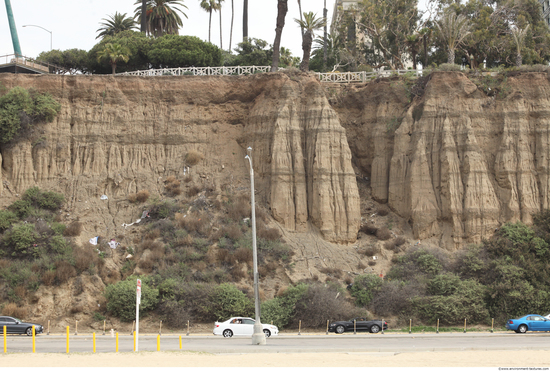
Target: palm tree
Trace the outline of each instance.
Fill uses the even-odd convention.
[[[522,57],[521,52],[522,50],[525,45],[525,37],[527,32],[529,28],[529,24],[523,29],[521,29],[517,27],[513,27],[511,30],[512,38],[513,36],[514,43],[516,46],[516,67],[521,67],[522,63]]]
[[[299,8],[300,20],[304,21],[303,20],[302,16],[303,12],[302,14],[301,0],[297,0]],[[301,28],[301,29],[302,39],[304,35],[304,28]]]
[[[222,35],[222,11],[221,13],[222,6],[222,2],[225,0],[217,0],[217,9],[215,9],[219,12],[220,22],[220,49],[223,50]]]
[[[122,14],[117,12],[113,15],[109,16],[110,19],[103,18],[104,22],[99,24],[103,25],[95,32],[100,32],[96,39],[105,37],[106,35],[112,36],[122,31],[137,29],[135,22],[132,18],[126,17],[126,13]]]
[[[178,30],[183,24],[181,19],[177,12],[181,12],[187,19],[187,15],[180,9],[176,6],[180,6],[187,9],[182,0],[147,0],[146,23],[147,34],[157,37],[163,36],[165,34],[178,34]],[[135,17],[141,22],[142,12],[142,0],[138,0],[134,3],[141,5],[135,9]]]
[[[211,20],[213,11],[217,10],[218,5],[216,0],[201,0],[200,7],[209,13],[209,36],[208,41],[211,42]]]
[[[140,22],[140,32],[145,33],[147,32],[147,28],[146,17],[143,17]],[[142,5],[141,12],[142,14],[147,12],[147,0],[142,0]]]
[[[113,76],[115,75],[117,62],[121,61],[128,62],[130,56],[130,52],[128,48],[117,43],[106,43],[104,47],[98,54],[97,58],[99,63],[100,61],[107,59],[112,67],[112,72]]]
[[[234,14],[234,0],[231,0],[231,8],[232,12],[231,23],[230,34],[229,49],[227,50],[231,51],[232,39],[233,28]]]
[[[440,20],[435,22],[445,43],[448,50],[448,64],[454,64],[455,54],[455,50],[464,40],[470,33],[471,23],[464,15],[458,15],[452,11],[449,11],[444,14]]]
[[[282,33],[283,28],[285,23],[285,18],[288,11],[288,0],[278,0],[278,11],[276,25],[276,33],[275,40],[273,46],[273,51],[272,64],[271,71],[274,72],[278,70],[278,67],[280,55],[280,44]]]
[[[244,0],[243,3],[243,42],[247,42],[248,36],[248,0]]]
[[[300,70],[306,73],[309,69],[309,62],[312,43],[313,41],[314,31],[321,28],[325,26],[325,20],[322,18],[317,18],[316,14],[312,12],[303,12],[303,20],[295,19],[295,21],[300,27],[304,29],[304,33],[302,45],[303,52],[303,56],[302,61],[300,65]]]

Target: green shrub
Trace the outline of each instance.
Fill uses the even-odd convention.
[[[94,312],[93,315],[93,319],[98,322],[102,322],[107,318],[104,315],[98,312]]]
[[[500,229],[500,235],[512,241],[515,245],[520,244],[526,244],[530,242],[535,236],[535,232],[530,228],[521,222],[515,223],[507,223],[503,225]]]
[[[18,218],[17,219],[17,215],[13,212],[8,210],[0,210],[0,232],[2,232],[6,230],[12,226],[12,224],[16,222]]]
[[[31,124],[40,121],[51,122],[61,109],[60,104],[53,99],[49,94],[39,94],[34,91],[17,86],[13,88],[6,94],[0,97],[0,143],[8,143],[19,133],[22,126],[22,119]]]
[[[4,244],[7,245],[8,250],[11,250],[11,255],[17,257],[29,257],[37,252],[33,246],[39,237],[34,228],[33,224],[27,223],[29,224],[17,224],[9,231],[5,233],[3,240]]]
[[[293,319],[295,312],[296,304],[305,294],[308,288],[307,284],[302,283],[295,286],[290,286],[279,296],[273,299],[263,302],[261,311],[262,317],[262,321],[266,323],[271,323],[271,322],[280,328],[283,328],[289,324],[290,324]]]
[[[8,209],[12,211],[16,214],[18,218],[22,219],[27,217],[30,213],[34,209],[29,200],[25,200],[21,199],[23,200],[18,200],[11,204],[8,208]]]
[[[64,201],[64,197],[62,194],[51,191],[41,192],[38,187],[32,187],[27,189],[23,195],[22,199],[30,202],[34,206],[40,208],[54,211],[59,209],[62,205]]]
[[[241,291],[235,286],[227,282],[216,287],[211,298],[211,313],[216,320],[225,320],[233,316],[241,315],[242,316],[251,316],[254,312],[254,303]]]
[[[126,322],[134,320],[136,312],[136,276],[131,276],[125,280],[117,282],[116,284],[108,285],[105,290],[105,296],[108,302],[107,309],[115,316]],[[148,311],[155,309],[159,301],[159,290],[151,286],[148,278],[142,278],[142,291],[140,307],[140,316]]]
[[[363,307],[369,304],[372,300],[375,292],[379,291],[381,287],[383,282],[382,278],[377,275],[373,274],[364,274],[356,277],[353,284],[350,289],[350,293],[355,299],[356,305]]]

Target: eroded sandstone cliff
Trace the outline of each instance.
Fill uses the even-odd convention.
[[[195,182],[221,193],[228,187],[246,188],[249,184],[248,163],[244,158],[247,146],[252,146],[259,202],[271,209],[273,217],[289,230],[304,231],[309,221],[320,230],[327,240],[343,243],[355,241],[360,221],[359,198],[346,135],[335,112],[329,105],[322,88],[312,76],[290,77],[284,74],[268,74],[245,77],[171,77],[41,76],[1,74],[0,83],[7,88],[18,86],[49,92],[62,104],[61,112],[53,123],[40,126],[33,136],[2,147],[2,204],[9,204],[28,187],[36,185],[42,188],[59,190],[68,196],[67,215],[77,215],[84,224],[83,241],[98,233],[114,236],[121,231],[123,223],[130,223],[141,214],[127,199],[128,194],[145,189],[162,196],[162,180],[171,175],[178,177],[194,176]],[[191,149],[203,153],[204,159],[194,167],[186,163],[185,156]],[[108,200],[100,200],[101,195],[106,195]]]

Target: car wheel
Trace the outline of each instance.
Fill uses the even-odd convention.
[[[380,330],[380,326],[376,325],[372,325],[370,328],[370,332],[373,333],[378,333]]]
[[[521,333],[526,333],[528,329],[527,326],[522,324],[522,326],[521,324],[518,328],[518,332]]]
[[[27,336],[32,336],[32,327],[30,327],[26,329],[26,332]]]
[[[265,329],[263,331],[266,337],[270,337],[271,336],[271,332],[269,330]]]
[[[233,332],[231,330],[227,329],[225,330],[224,330],[222,334],[223,334],[224,337],[229,338],[233,336]]]
[[[341,334],[345,332],[345,327],[342,325],[338,325],[335,330],[336,333]]]

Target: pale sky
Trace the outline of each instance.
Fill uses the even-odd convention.
[[[123,13],[133,17],[135,8],[135,0],[11,0],[11,4],[22,53],[26,57],[36,58],[41,51],[50,51],[50,40],[54,49],[64,50],[76,48],[88,51],[98,42],[96,30],[101,27],[102,18],[107,18],[116,12]],[[277,10],[277,0],[249,0],[249,37],[262,39],[273,45]],[[196,36],[207,42],[209,14],[200,8],[200,0],[183,0],[188,9],[183,9],[189,19],[182,17],[183,25],[179,34]],[[281,45],[290,49],[294,56],[302,57],[300,29],[293,19],[299,18],[298,0],[288,0],[289,9],[283,31]],[[0,6],[0,56],[14,53],[5,5],[1,1]],[[234,0],[235,12],[231,50],[235,48],[237,43],[242,41],[242,20],[243,0]],[[231,21],[231,0],[224,0],[222,14],[223,48],[228,50]],[[302,12],[312,11],[322,18],[324,4],[324,0],[302,0]],[[212,19],[211,42],[219,47],[220,43],[219,13],[214,13]],[[325,0],[328,11],[328,22],[330,26],[335,0]],[[35,25],[44,28],[34,27],[22,27],[26,25]]]

